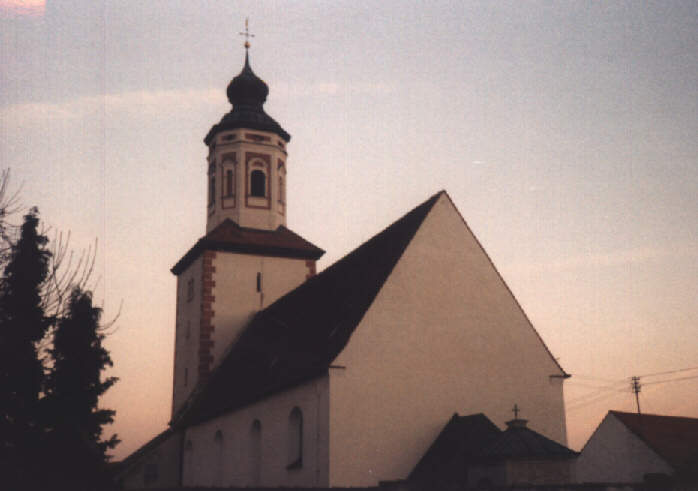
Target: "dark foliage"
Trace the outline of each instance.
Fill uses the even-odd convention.
[[[34,466],[42,460],[43,427],[39,409],[39,398],[41,394],[44,372],[36,344],[46,335],[51,322],[46,318],[42,307],[41,288],[47,276],[50,253],[46,250],[47,238],[38,232],[38,211],[34,208],[24,218],[19,238],[12,247],[0,285],[0,467],[0,471],[9,484],[15,480],[26,483],[34,481],[39,474]]]
[[[54,365],[48,376],[45,406],[51,415],[50,442],[56,446],[55,461],[61,479],[75,489],[90,489],[101,486],[100,476],[104,474],[107,450],[115,447],[118,441],[115,435],[107,440],[102,440],[102,427],[113,422],[114,411],[98,408],[99,397],[107,391],[116,381],[114,376],[101,381],[101,372],[113,364],[107,350],[101,345],[104,337],[100,330],[101,309],[93,305],[91,293],[76,287],[71,294],[65,315],[58,322],[53,338],[53,344],[49,352]]]
[[[114,411],[98,408],[98,398],[116,382],[116,378],[101,379],[102,370],[113,365],[108,352],[102,345],[104,335],[100,327],[101,309],[93,306],[91,293],[79,286],[64,290],[54,273],[61,265],[47,248],[48,240],[39,230],[38,211],[34,208],[25,217],[16,240],[2,236],[8,252],[3,258],[4,269],[0,282],[0,488],[13,490],[66,489],[76,491],[108,488],[103,480],[107,473],[107,451],[118,443],[116,436],[102,441],[102,427],[113,421]],[[53,308],[50,299],[61,298],[64,291],[71,291],[64,308]],[[78,277],[77,285],[84,284],[84,276],[68,274],[67,279]],[[54,314],[46,315],[47,304]]]

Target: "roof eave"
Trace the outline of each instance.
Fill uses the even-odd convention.
[[[229,243],[202,238],[169,270],[175,275],[179,275],[206,250],[256,255],[260,255],[270,257],[280,257],[296,259],[302,259],[317,260],[326,252],[322,249],[308,250],[279,247]]]

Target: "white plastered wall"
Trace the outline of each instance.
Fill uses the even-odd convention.
[[[214,327],[213,366],[217,365],[230,345],[256,312],[267,306],[305,281],[308,273],[305,259],[296,259],[221,252],[217,252],[213,264],[215,268],[213,294],[215,298],[213,305],[214,314],[213,321]],[[261,273],[261,291],[257,291],[257,273]]]
[[[585,445],[576,462],[576,474],[578,482],[616,482],[635,483],[642,482],[645,473],[664,473],[668,475],[674,474],[672,468],[633,433],[610,412],[604,419]]]
[[[199,333],[201,309],[201,300],[202,258],[199,257],[189,265],[187,269],[177,276],[177,300],[173,390],[173,414],[187,398],[198,381],[198,365]],[[188,298],[188,282],[193,279],[193,296]]]
[[[347,346],[333,363],[347,368],[330,370],[330,486],[372,486],[380,480],[405,479],[454,412],[464,415],[482,412],[501,427],[512,417],[511,408],[517,403],[531,428],[563,444],[566,438],[561,371],[545,347],[448,197],[442,193],[352,336]]]
[[[183,486],[215,486],[308,487],[328,486],[328,410],[329,400],[327,375],[319,378],[195,426],[186,429],[185,442],[191,441],[191,451],[185,448],[183,462]],[[295,406],[301,409],[303,418],[303,465],[297,469],[288,469],[288,429],[290,413]],[[261,422],[261,482],[255,482],[251,458],[251,427],[256,418]],[[223,434],[223,445],[217,445],[213,439],[218,429]]]

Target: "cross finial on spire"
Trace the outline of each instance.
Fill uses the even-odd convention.
[[[245,31],[243,32],[239,32],[239,36],[240,35],[244,36],[246,40],[244,44],[245,49],[248,50],[250,46],[249,39],[251,37],[255,37],[254,34],[249,33],[249,20],[247,17],[245,20]]]
[[[517,419],[518,419],[518,415],[520,411],[517,404],[516,403],[512,409],[512,410],[514,413],[514,418]]]

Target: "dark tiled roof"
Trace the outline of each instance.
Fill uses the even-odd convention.
[[[255,130],[272,132],[283,138],[286,142],[290,141],[291,135],[283,129],[278,122],[271,117],[260,107],[258,108],[241,106],[237,106],[223,117],[220,122],[214,125],[209,131],[203,141],[208,145],[218,133],[223,131],[241,128],[247,128]]]
[[[678,470],[693,465],[698,465],[698,418],[680,417],[630,413],[615,411],[608,411],[623,423],[626,427],[640,438],[672,467]]]
[[[465,463],[477,454],[482,447],[501,434],[501,430],[482,413],[468,416],[461,416],[454,414],[433,443],[409,475],[409,480],[419,482],[428,482],[439,486],[435,481],[465,485],[467,476]]]
[[[252,70],[249,64],[249,57],[246,53],[244,68],[230,83],[227,89],[227,95],[230,102],[233,106],[232,110],[224,116],[220,122],[212,127],[203,141],[208,145],[219,132],[238,128],[247,128],[272,132],[283,138],[286,142],[290,141],[290,135],[272,118],[262,108],[268,94],[268,86]]]
[[[566,458],[573,458],[577,456],[576,452],[526,427],[524,420],[514,420],[513,422],[522,424],[512,424],[496,438],[481,448],[477,455],[483,459],[492,460],[539,458],[551,459]]]
[[[282,257],[317,259],[324,254],[324,251],[283,226],[279,226],[276,230],[272,231],[261,230],[241,227],[231,220],[226,219],[197,242],[171,269],[172,273],[179,274],[195,260],[203,251],[208,250],[233,252]]]
[[[140,458],[156,448],[163,442],[175,433],[169,428],[154,437],[132,453],[122,461],[113,463],[115,468],[114,473],[119,474],[131,467],[134,463],[138,462]]]
[[[208,419],[228,410],[251,403],[267,395],[325,374],[330,364],[342,350],[428,213],[442,193],[438,193],[322,272],[310,279],[257,314],[248,325],[204,386],[197,388],[173,421],[177,425],[188,425]]]

